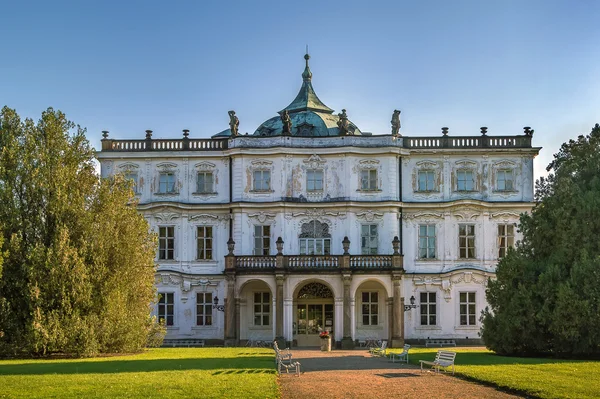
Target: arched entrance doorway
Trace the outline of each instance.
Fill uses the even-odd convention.
[[[293,327],[293,338],[297,343],[298,346],[320,346],[319,332],[323,330],[328,330],[333,336],[334,320],[334,299],[333,294],[330,288],[323,284],[318,282],[311,282],[306,284],[299,290],[296,298]]]

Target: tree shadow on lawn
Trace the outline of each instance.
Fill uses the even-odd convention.
[[[6,364],[0,365],[0,375],[33,375],[56,374],[96,374],[145,372],[168,371],[209,370],[219,370],[243,373],[269,373],[274,372],[274,357],[269,355],[238,358],[199,358],[165,359],[117,360],[106,361],[102,360],[94,361],[68,361],[64,362],[42,361],[34,363],[18,364]]]
[[[515,357],[503,356],[488,352],[473,352],[475,351],[463,352],[457,351],[455,362],[456,366],[481,366],[504,365],[527,365],[550,364],[555,364],[579,362],[588,362],[591,360],[559,359],[553,358]],[[420,365],[419,360],[433,361],[437,353],[433,352],[431,353],[421,353],[409,354],[410,358],[410,363]],[[449,351],[453,351],[450,349],[443,349]]]

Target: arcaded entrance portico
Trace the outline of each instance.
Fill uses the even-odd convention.
[[[334,299],[332,291],[324,284],[317,282],[306,283],[299,291],[294,304],[295,312],[293,322],[293,339],[298,346],[319,346],[320,342],[319,333],[324,330],[329,331],[333,337],[334,333]]]

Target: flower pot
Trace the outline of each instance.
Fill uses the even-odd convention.
[[[329,338],[321,338],[321,351],[331,351],[331,337],[327,337]]]

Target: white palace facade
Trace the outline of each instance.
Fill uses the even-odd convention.
[[[302,87],[292,103],[249,135],[238,135],[236,113],[230,112],[230,128],[208,139],[190,138],[186,129],[181,139],[154,139],[150,130],[142,140],[114,140],[104,131],[99,159],[103,178],[120,173],[133,180],[140,211],[158,237],[156,284],[159,297],[155,312],[167,324],[167,339],[201,339],[213,344],[242,345],[248,340],[281,340],[293,346],[317,346],[319,330],[330,330],[338,347],[349,348],[366,339],[388,339],[391,347],[429,339],[453,339],[460,343],[479,343],[480,313],[486,306],[485,292],[488,279],[494,278],[497,262],[519,238],[517,227],[520,215],[533,207],[533,159],[540,150],[532,146],[533,131],[526,127],[522,135],[488,136],[486,127],[477,136],[452,136],[445,127],[440,135],[425,137],[404,137],[400,134],[399,112],[394,112],[391,134],[375,135],[363,133],[347,118],[345,110],[337,115],[315,96],[307,54]]]

